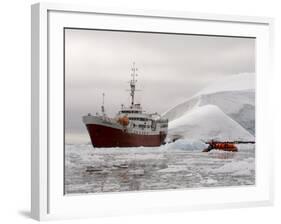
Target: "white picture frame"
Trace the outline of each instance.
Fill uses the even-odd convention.
[[[32,157],[31,172],[31,214],[34,219],[41,220],[68,218],[94,217],[159,212],[184,211],[194,209],[200,209],[270,205],[273,203],[273,147],[271,141],[270,131],[273,125],[270,114],[272,109],[268,104],[269,95],[272,85],[272,74],[273,18],[221,15],[181,12],[109,9],[98,9],[94,7],[58,4],[39,3],[31,6],[32,48],[32,145],[31,153]],[[252,36],[257,39],[256,66],[257,81],[256,86],[256,125],[257,129],[256,138],[257,145],[256,162],[256,186],[219,188],[185,189],[170,191],[163,191],[99,194],[75,196],[64,196],[63,191],[63,151],[62,138],[63,115],[61,106],[63,103],[61,95],[63,91],[63,65],[62,61],[63,53],[63,40],[62,35],[64,27],[102,28],[102,29],[159,31],[232,36]]]

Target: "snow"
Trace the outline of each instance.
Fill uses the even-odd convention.
[[[182,116],[170,122],[169,123],[169,137],[173,139],[173,136],[179,137],[187,139],[200,139],[206,141],[210,140],[233,141],[238,140],[251,141],[255,138],[240,125],[220,110],[217,106],[211,105],[207,105],[195,108],[186,113]]]
[[[248,131],[252,134],[256,133],[255,132],[255,94],[254,90],[248,90],[246,91],[222,92],[204,95],[198,96],[193,98],[189,100],[184,103],[177,106],[168,112],[164,116],[170,119],[168,121],[172,121],[182,116],[187,112],[198,107],[208,105],[214,105],[220,108],[224,113],[237,122]]]
[[[255,74],[239,74],[227,77],[212,83],[194,96],[172,108],[163,114],[163,116],[169,119],[169,125],[168,138],[173,139],[177,135],[183,137],[205,139],[208,137],[208,139],[213,138],[224,140],[223,138],[228,138],[228,140],[238,140],[237,137],[240,140],[253,140],[255,133]]]

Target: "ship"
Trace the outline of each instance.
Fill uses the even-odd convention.
[[[96,112],[95,116],[89,113],[82,117],[83,123],[85,124],[91,140],[91,142],[94,148],[121,147],[156,147],[164,144],[168,129],[168,119],[164,118],[159,113],[148,113],[144,111],[140,103],[135,103],[135,96],[137,79],[138,73],[137,75],[138,70],[134,62],[131,71],[131,80],[129,81],[130,87],[130,102],[128,106],[121,105],[121,109],[117,113],[115,117],[108,117],[105,111],[104,101],[105,93],[101,94],[103,98],[101,108],[101,113]]]

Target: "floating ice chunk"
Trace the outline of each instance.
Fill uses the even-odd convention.
[[[164,173],[168,173],[175,172],[186,171],[187,169],[188,168],[184,165],[169,165],[168,168],[162,169],[157,172]]]
[[[234,172],[232,175],[233,176],[247,176],[251,175],[251,171],[248,169],[244,170],[242,170]]]
[[[249,175],[250,171],[254,171],[255,169],[255,167],[254,160],[242,160],[244,161],[239,161],[227,163],[220,167],[215,169],[213,169],[209,172],[216,173],[232,173],[235,175]]]
[[[207,178],[207,179],[201,182],[201,183],[206,184],[216,184],[218,181],[211,178]]]
[[[208,147],[208,144],[207,144],[200,140],[190,139],[179,139],[174,142],[166,144],[165,147],[167,149],[175,149],[186,150],[195,151],[202,150]]]
[[[142,169],[138,169],[136,170],[130,170],[129,173],[135,175],[144,175],[144,170]]]

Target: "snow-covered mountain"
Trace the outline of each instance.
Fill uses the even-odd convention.
[[[227,77],[221,80],[216,81],[192,97],[182,103],[177,105],[162,115],[169,119],[169,136],[179,136],[189,138],[215,139],[242,140],[253,140],[255,131],[255,74],[240,74]]]

